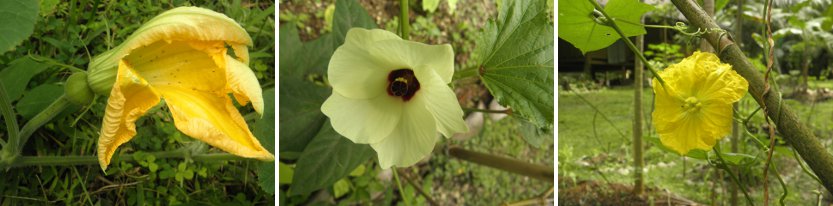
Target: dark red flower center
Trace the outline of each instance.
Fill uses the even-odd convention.
[[[401,97],[405,101],[409,101],[419,89],[420,85],[416,77],[411,69],[399,69],[390,72],[388,76],[388,83],[387,92],[390,96]]]

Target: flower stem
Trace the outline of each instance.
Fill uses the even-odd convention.
[[[72,72],[84,72],[87,70],[70,65],[59,62],[57,60],[46,57],[41,57],[33,55],[31,54],[32,53],[28,54],[28,57],[37,62],[41,62],[55,66],[57,66],[65,68],[71,71]]]
[[[551,182],[554,181],[554,171],[552,166],[547,166],[529,163],[525,161],[489,154],[472,151],[453,146],[448,149],[448,153],[453,157],[466,161],[518,174],[534,178]]]
[[[500,113],[509,115],[513,112],[512,111],[511,109],[501,110],[492,110],[473,108],[463,108],[464,111],[470,112],[474,112],[493,113]]]
[[[588,0],[594,5],[595,9],[599,11],[608,21],[608,25],[612,27],[619,35],[621,38],[635,55],[639,57],[640,59],[654,76],[660,83],[664,88],[665,82],[658,73],[651,65],[645,57],[642,52],[639,51],[630,39],[626,37],[622,30],[618,27],[613,18],[609,16],[599,4],[594,0]]]
[[[28,139],[34,132],[36,130],[45,124],[50,121],[56,116],[66,109],[70,104],[65,94],[57,99],[45,109],[39,113],[30,120],[21,128],[20,133],[20,143],[16,146],[20,149],[18,151],[22,150]]]
[[[401,197],[405,203],[406,206],[410,206],[410,201],[408,197],[404,193],[398,174],[397,169],[394,167],[392,170],[394,177],[396,181],[396,184],[399,190],[399,193]]]
[[[647,28],[653,28],[670,29],[676,29],[676,27],[667,25],[656,25],[644,24],[646,25],[641,25]]]
[[[8,142],[15,146],[19,140],[19,126],[16,120],[16,116],[13,111],[11,101],[8,96],[8,94],[4,87],[2,82],[0,82],[0,114],[5,121],[8,134],[9,141]],[[13,154],[16,154],[16,147],[6,147],[9,145],[1,139],[3,146],[3,150],[10,150],[7,152],[13,152]]]
[[[64,166],[87,165],[94,165],[99,163],[97,156],[23,156],[8,167],[12,168],[17,167],[40,166]],[[190,156],[190,159],[197,161],[203,161],[207,162],[216,161],[241,160],[247,160],[249,159],[226,153],[216,153],[198,154],[192,155],[182,150],[175,150],[173,151],[167,151],[150,153],[146,153],[154,156],[158,159],[167,158],[177,158],[181,159]],[[123,161],[133,162],[137,160],[133,154],[126,155],[120,155],[114,158],[112,163]]]
[[[405,40],[409,40],[409,29],[410,31],[409,24],[409,1],[407,0],[400,0],[400,36]]]
[[[717,166],[721,169],[725,170],[729,175],[731,180],[740,188],[746,199],[749,205],[754,205],[754,204],[751,198],[747,192],[747,188],[739,182],[738,178],[735,176],[731,169],[726,166],[725,163],[726,162],[722,157],[721,153],[718,149],[720,144],[716,144],[713,148],[713,150],[716,154],[718,158],[721,162],[722,166]]]
[[[435,206],[439,205],[431,196],[424,191],[422,187],[417,184],[408,176],[411,176],[407,173],[404,173],[402,177],[408,183],[414,187],[419,193],[421,195],[427,200],[430,205],[434,205]]]

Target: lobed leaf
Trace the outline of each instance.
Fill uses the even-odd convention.
[[[38,14],[40,4],[39,1],[27,0],[4,0],[0,2],[0,35],[0,54],[4,53],[13,49],[31,35],[32,35]]]
[[[486,86],[495,97],[501,105],[510,107],[514,113],[540,127],[545,127],[553,124],[554,96],[553,41],[553,26],[548,17],[544,0],[533,1],[509,1],[501,7],[498,19],[487,24],[485,29],[476,42],[479,46],[475,51],[476,57],[480,58],[480,76]]]

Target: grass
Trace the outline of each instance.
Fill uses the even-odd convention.
[[[559,173],[561,177],[583,180],[606,181],[631,185],[633,180],[631,161],[631,144],[633,93],[633,87],[616,87],[577,94],[572,92],[559,91],[558,123]],[[726,189],[732,183],[726,173],[718,174],[715,167],[702,160],[687,158],[663,150],[647,140],[644,154],[646,171],[644,175],[647,186],[663,189],[700,203],[708,204],[713,201],[723,204],[727,203],[729,194]],[[789,149],[782,145],[777,148],[773,161],[777,164],[779,172],[788,186],[787,205],[804,204],[816,201],[818,191],[824,191],[818,184],[802,171]],[[740,179],[749,190],[757,205],[763,202],[762,185],[763,151],[747,136],[740,144],[741,153],[752,155],[758,158],[750,163],[741,166]],[[833,131],[829,125],[833,124],[833,119],[825,117],[833,112],[833,101],[819,102],[814,106],[790,100],[784,102],[792,108],[803,121],[810,120],[810,125],[819,137],[829,136]],[[763,120],[759,112],[746,127],[750,133],[760,138],[766,138],[766,134],[760,133]],[[783,193],[774,175],[769,178],[771,204]],[[741,102],[741,113],[745,116],[757,107],[748,95]],[[651,90],[646,87],[642,103],[645,109],[645,116],[647,121],[651,111]],[[729,148],[728,138],[724,138],[719,144],[725,153]],[[599,114],[582,100],[577,95],[585,98],[599,109]],[[655,130],[645,130],[646,136],[656,138]],[[606,116],[611,120],[612,124],[605,121],[602,115]],[[825,144],[830,145],[830,140],[824,139]],[[621,137],[620,133],[626,134],[626,138]]]

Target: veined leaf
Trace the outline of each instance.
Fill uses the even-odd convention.
[[[370,146],[365,144],[356,144],[334,131],[328,121],[323,124],[322,128],[313,140],[306,147],[297,162],[293,178],[293,183],[304,183],[302,184],[292,184],[290,191],[291,195],[306,194],[324,188],[331,186],[338,180],[347,176],[359,165],[373,156],[374,152]]]
[[[275,110],[275,90],[272,88],[263,91],[264,102],[265,106],[263,116],[255,122],[254,126],[253,133],[258,139],[262,145],[264,147],[273,154],[275,153]],[[263,190],[270,194],[274,194],[275,188],[274,182],[275,176],[275,162],[260,162],[256,171],[258,178],[258,183]]]
[[[329,42],[329,35],[323,36],[311,43],[305,43],[301,42],[294,24],[288,24],[280,27],[280,61],[279,70],[281,87],[279,88],[280,102],[279,126],[281,131],[279,135],[279,152],[301,152],[317,133],[326,118],[320,111],[320,106],[327,97],[329,90],[315,84],[307,79],[307,76],[314,75],[323,76],[329,57],[333,51],[332,46]],[[298,58],[300,56],[305,58]]]
[[[558,2],[558,13],[559,37],[569,42],[584,53],[605,48],[621,38],[613,28],[602,23],[604,21],[600,14],[594,14],[594,6],[587,0],[563,0]],[[604,8],[604,10],[612,19],[627,37],[641,35],[646,33],[644,26],[640,23],[640,19],[643,14],[654,9],[654,7],[640,2],[637,0],[610,0]]]
[[[279,125],[280,129],[279,140],[279,152],[285,152],[289,151],[296,152],[301,152],[319,131],[324,123],[326,118],[320,110],[321,105],[329,93],[327,89],[303,80],[283,76],[279,78],[281,83],[280,92],[280,102]]]
[[[19,44],[33,33],[36,20],[38,16],[39,1],[29,0],[4,0],[0,2],[0,35],[0,54],[1,54],[14,49]]]
[[[354,27],[369,28],[377,28],[376,24],[356,0],[338,0],[336,4],[332,28],[332,33],[323,35],[317,39],[306,43],[300,41],[295,27],[289,24],[280,27],[280,48],[281,52],[279,72],[280,76],[280,106],[279,125],[281,132],[279,137],[280,141],[279,152],[301,152],[319,131],[326,118],[320,111],[320,106],[329,94],[330,90],[314,82],[323,82],[329,60],[334,50],[344,42],[345,35],[349,29]]]
[[[9,66],[4,69],[0,70],[0,82],[2,82],[10,101],[14,101],[20,98],[32,77],[45,70],[48,66],[45,64],[39,63],[29,58],[21,58],[11,62]]]
[[[373,19],[369,15],[365,9],[355,0],[340,0],[336,2],[336,7],[334,19],[332,35],[333,35],[333,48],[336,48],[344,43],[347,31],[351,28],[356,27],[371,29],[377,28],[378,27]]]
[[[514,113],[540,127],[553,124],[554,95],[553,88],[554,76],[553,61],[553,26],[548,18],[545,0],[533,1],[508,1],[502,6],[497,20],[489,22],[477,41],[478,47],[475,51],[476,57],[480,59],[480,76],[486,86],[495,97],[501,105],[510,107]]]
[[[37,86],[28,92],[17,102],[15,109],[17,110],[17,113],[26,119],[30,119],[40,112],[47,108],[52,102],[60,97],[64,92],[63,86],[52,84],[45,84]]]

